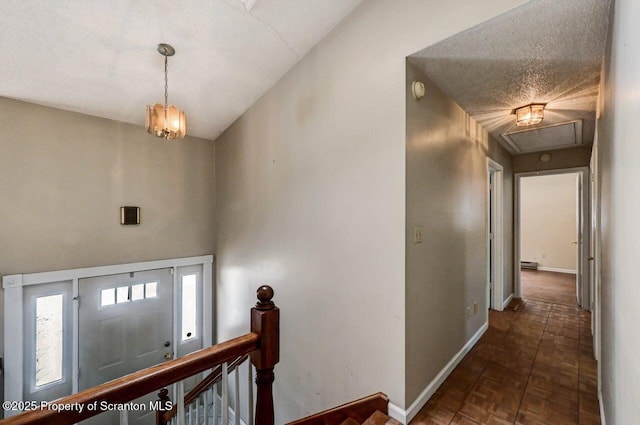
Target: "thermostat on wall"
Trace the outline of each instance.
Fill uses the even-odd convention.
[[[120,221],[122,225],[135,225],[140,224],[140,208],[133,206],[123,206],[120,211],[121,221]]]

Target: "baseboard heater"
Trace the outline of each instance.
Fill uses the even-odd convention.
[[[538,268],[538,264],[537,262],[527,261],[521,261],[520,264],[521,269],[533,270],[537,270]]]

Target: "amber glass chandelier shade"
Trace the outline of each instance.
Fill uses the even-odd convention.
[[[543,121],[544,115],[544,109],[545,105],[541,104],[532,104],[517,109],[515,110],[516,118],[516,126],[528,126],[538,124]]]
[[[165,108],[163,104],[157,103],[151,106],[147,105],[146,110],[146,115],[145,124],[147,132],[163,138],[170,139],[182,138],[186,137],[187,127],[185,112],[173,105],[168,106],[165,114]]]
[[[175,49],[169,44],[162,43],[157,46],[158,51],[164,58],[164,104],[156,103],[152,106],[146,105],[145,125],[147,132],[166,139],[185,138],[187,130],[186,117],[184,112],[175,106],[168,104],[168,57],[175,55]]]

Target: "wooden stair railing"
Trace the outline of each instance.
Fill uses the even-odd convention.
[[[279,362],[279,310],[272,301],[274,293],[272,288],[265,285],[257,290],[258,303],[251,310],[251,332],[239,337],[125,376],[51,402],[50,408],[35,409],[1,420],[0,425],[70,425],[97,415],[103,412],[101,405],[123,404],[220,365],[246,355],[250,355],[251,361],[256,369],[256,383],[257,387],[255,417],[255,425],[274,425],[274,412],[272,386],[274,379],[274,366]],[[53,407],[65,405],[72,408],[63,410]]]
[[[212,386],[221,381],[223,375],[222,366],[220,364],[191,390],[184,396],[184,405],[187,406],[195,400],[205,392],[209,390]],[[165,425],[177,414],[177,405],[173,405],[171,409],[163,412],[158,412],[162,415],[156,419],[157,425]],[[228,368],[228,372],[229,374],[248,359],[248,355],[244,355],[229,363]],[[169,401],[168,397],[165,392],[159,395],[160,401]]]

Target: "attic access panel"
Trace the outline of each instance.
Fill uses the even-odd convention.
[[[582,120],[569,121],[571,122],[562,123],[544,127],[538,127],[531,129],[518,130],[501,134],[502,137],[517,154],[564,148],[578,146],[583,144],[582,137]]]

